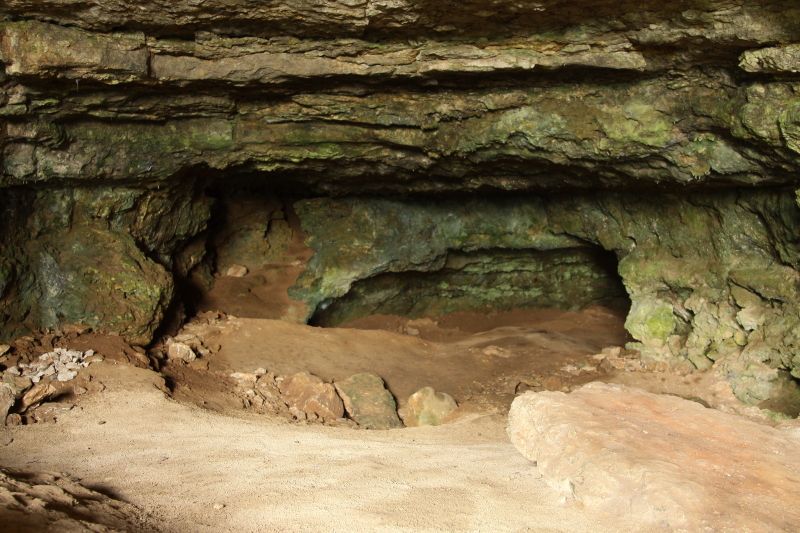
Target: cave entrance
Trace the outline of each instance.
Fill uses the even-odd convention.
[[[401,408],[415,392],[427,387],[448,394],[467,409],[504,411],[518,393],[527,390],[567,390],[605,375],[599,356],[613,346],[618,356],[629,339],[623,325],[630,303],[618,271],[617,256],[593,244],[570,239],[556,241],[558,246],[524,247],[495,246],[479,232],[483,247],[459,247],[424,255],[422,262],[403,257],[404,252],[415,253],[415,244],[399,246],[393,239],[369,240],[372,231],[352,220],[372,220],[396,208],[396,224],[436,227],[414,213],[403,219],[403,206],[370,199],[306,200],[290,197],[281,199],[265,191],[225,188],[213,191],[215,206],[206,241],[207,260],[193,274],[202,290],[194,306],[198,313],[174,338],[199,338],[213,354],[205,364],[213,376],[205,378],[171,365],[176,392],[203,405],[224,404],[234,386],[236,405],[262,409],[280,409],[258,395],[256,369],[264,369],[278,380],[272,394],[281,397],[280,380],[305,372],[333,384],[366,373],[378,376]],[[218,376],[248,376],[244,385],[220,380]],[[323,220],[313,221],[321,202],[326,210]],[[347,226],[348,230],[324,233],[338,224]],[[458,232],[459,238],[469,242],[470,232]],[[358,277],[367,268],[376,274]],[[330,297],[334,285],[341,296]]]
[[[432,271],[413,271],[386,273],[356,282],[345,296],[322,304],[309,321],[313,325],[328,327],[362,323],[365,318],[376,315],[386,315],[410,318],[436,317],[459,312],[469,312],[488,315],[524,309],[554,309],[576,311],[593,306],[603,306],[625,315],[631,305],[617,269],[617,256],[598,247],[588,246],[546,251],[494,249],[471,252],[449,252],[440,269]]]

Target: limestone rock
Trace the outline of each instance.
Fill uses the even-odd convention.
[[[296,211],[315,255],[294,289],[300,321],[348,293],[368,290],[390,296],[369,302],[369,309],[408,309],[422,315],[420,295],[397,285],[408,271],[427,274],[427,298],[446,312],[459,296],[466,304],[592,305],[614,290],[632,302],[628,327],[644,357],[693,361],[699,369],[738,355],[800,378],[800,252],[795,241],[800,220],[796,193],[800,166],[799,4],[790,0],[720,0],[647,3],[631,0],[443,1],[395,0],[184,0],[166,1],[4,0],[0,6],[0,273],[0,339],[76,321],[145,346],[151,342],[173,300],[175,281],[205,287],[214,282],[211,251],[224,251],[215,239],[228,239],[238,228],[225,228],[214,237],[209,223],[235,189],[305,191]],[[275,252],[262,236],[278,221],[266,215],[215,259],[217,264],[260,264],[237,255],[248,249],[259,255]],[[619,264],[610,270],[593,261],[590,247],[614,254]],[[735,303],[735,291],[753,293],[755,301]],[[769,346],[755,354],[748,346],[761,340]],[[437,207],[448,192],[460,198]]]
[[[25,393],[20,402],[20,409],[24,411],[56,395],[58,390],[54,385],[49,382],[42,382],[35,385]]]
[[[593,383],[569,394],[557,392],[527,393],[515,399],[509,414],[508,433],[512,442],[523,455],[534,462],[549,484],[590,508],[612,513],[621,513],[642,523],[644,529],[687,530],[697,531],[707,529],[738,531],[795,530],[800,526],[800,510],[795,506],[800,490],[800,441],[788,431],[783,431],[733,415],[706,408],[695,402],[668,395],[657,395],[622,386]]]
[[[359,426],[369,429],[387,429],[398,428],[403,426],[398,416],[396,402],[391,393],[386,389],[383,381],[379,376],[369,373],[360,373],[343,380],[335,382],[336,390],[343,401],[345,409],[350,418],[354,420]]]
[[[318,377],[305,372],[299,372],[285,379],[278,385],[282,397],[291,408],[298,409],[306,414],[309,418],[318,417],[325,421],[334,421],[344,416],[344,406],[333,385],[324,382]]]
[[[15,393],[11,386],[4,383],[0,383],[0,425],[5,424],[6,417],[16,401]]]
[[[225,275],[229,277],[242,278],[248,274],[248,270],[246,266],[240,265],[231,265],[226,271]]]
[[[458,406],[453,398],[448,394],[441,392],[437,392],[431,387],[424,387],[410,396],[405,407],[399,409],[399,414],[404,424],[409,427],[420,426],[434,426],[442,424],[444,420],[456,410]]]
[[[743,53],[740,61],[740,67],[747,72],[756,73],[795,73],[800,72],[800,45],[796,44],[787,45],[767,48],[757,50],[747,51]]]
[[[197,356],[193,349],[186,344],[178,342],[173,342],[168,346],[167,357],[171,360],[178,360],[189,363],[195,360]]]

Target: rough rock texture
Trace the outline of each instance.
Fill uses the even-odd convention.
[[[8,469],[0,469],[0,513],[4,530],[13,533],[31,531],[84,531],[101,532],[124,531],[158,531],[154,522],[135,506],[113,498],[103,493],[92,490],[60,474],[22,472]]]
[[[389,429],[398,428],[404,426],[397,415],[397,407],[394,397],[385,387],[383,380],[377,375],[369,373],[360,373],[343,380],[334,382],[336,390],[343,401],[345,410],[351,419],[355,421],[358,425],[367,429]]]
[[[687,358],[702,369],[715,364],[731,381],[738,397],[756,405],[778,396],[800,397],[790,375],[800,378],[800,273],[799,211],[792,196],[778,191],[694,193],[688,198],[666,193],[648,198],[638,194],[609,193],[601,197],[580,195],[474,200],[467,202],[317,199],[296,204],[316,253],[293,293],[325,308],[332,299],[346,295],[356,281],[396,272],[440,271],[455,251],[510,249],[552,253],[557,250],[582,250],[593,246],[613,251],[619,260],[618,271],[633,303],[626,323],[638,349],[652,358]],[[547,293],[551,305],[566,301],[591,303],[584,298],[600,286],[595,279],[581,275],[581,262],[561,269],[561,277],[551,282],[558,290]],[[514,298],[495,285],[480,294],[488,300],[494,290],[499,301],[514,302]],[[541,280],[533,289],[550,286]],[[393,295],[377,294],[386,301]],[[515,286],[514,294],[526,293]]]
[[[424,387],[410,396],[405,406],[399,410],[399,414],[402,419],[404,424],[409,427],[424,426],[434,426],[442,424],[448,416],[452,414],[458,407],[454,399],[446,393],[441,392],[437,392],[431,387]]]
[[[721,531],[792,531],[800,527],[800,515],[796,503],[800,488],[800,455],[796,431],[765,426],[673,396],[652,394],[627,387],[594,383],[568,394],[557,392],[527,393],[515,399],[509,415],[508,433],[512,441],[524,456],[531,460],[550,484],[589,507],[626,515],[642,524],[650,524],[652,529],[698,531],[708,528]]]
[[[292,293],[309,307],[308,318],[332,305],[332,322],[349,316],[335,301],[352,289],[360,310],[415,313],[506,302],[579,307],[621,292],[617,281],[588,257],[612,251],[632,304],[627,327],[648,357],[690,359],[699,369],[714,365],[731,378],[738,396],[754,404],[797,392],[800,294],[798,241],[800,146],[800,7],[792,0],[684,0],[643,6],[630,0],[535,1],[321,0],[253,2],[243,0],[171,1],[6,0],[0,11],[0,337],[77,321],[146,345],[189,292],[207,289],[214,271],[238,264],[253,269],[274,256],[272,217],[294,202],[317,256]],[[416,310],[389,293],[411,273],[426,272],[428,302]],[[267,199],[262,220],[216,215],[254,190]],[[537,264],[521,270],[519,257],[534,257]],[[479,279],[493,279],[492,288],[475,285]],[[403,194],[404,202],[384,198]]]
[[[279,384],[279,388],[284,400],[288,402],[290,406],[303,412],[307,417],[317,417],[325,421],[334,421],[344,416],[344,406],[333,385],[322,381],[319,377],[303,372],[292,375]]]

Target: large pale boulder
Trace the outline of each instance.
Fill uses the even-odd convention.
[[[641,522],[644,530],[729,531],[796,531],[800,529],[800,442],[796,431],[762,425],[740,417],[705,408],[697,403],[668,395],[657,395],[623,386],[593,383],[569,394],[557,392],[527,393],[515,399],[509,414],[508,432],[512,442],[524,456],[534,462],[548,483],[590,508],[625,516]]]

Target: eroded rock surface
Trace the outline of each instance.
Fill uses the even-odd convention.
[[[240,286],[276,282],[266,263],[280,262],[290,218],[296,213],[316,256],[292,291],[291,320],[308,320],[331,305],[331,321],[353,318],[336,303],[350,294],[363,310],[422,314],[499,303],[577,308],[628,293],[631,305],[627,328],[647,358],[690,361],[698,369],[721,366],[741,399],[759,405],[798,395],[800,276],[798,177],[800,166],[800,10],[794,1],[688,0],[645,6],[630,0],[536,1],[311,0],[252,3],[242,0],[110,2],[6,0],[0,10],[0,340],[65,323],[80,323],[148,345],[162,326],[193,307],[185,295],[207,292],[233,264],[249,269]],[[219,212],[250,195],[270,212],[256,220],[246,208],[220,220]],[[616,257],[623,287],[593,260],[601,253]],[[407,291],[408,273],[427,273],[425,290]],[[448,204],[442,195],[461,195]]]
[[[515,400],[509,413],[508,434],[518,450],[532,461],[552,486],[589,507],[614,514],[622,512],[642,524],[651,524],[653,529],[697,531],[706,528],[735,531],[796,530],[800,525],[800,515],[796,503],[800,490],[800,454],[796,429],[781,429],[755,423],[737,416],[706,408],[698,403],[670,395],[656,395],[624,386],[593,383],[569,394],[557,392],[526,393]]]
[[[124,531],[140,531],[153,532],[158,530],[154,521],[139,509],[132,505],[86,487],[64,475],[58,474],[25,472],[2,468],[0,472],[0,513],[2,517],[4,530],[12,533],[30,531],[86,531],[101,532]]]
[[[390,392],[386,389],[383,381],[379,376],[369,373],[358,373],[344,380],[335,381],[334,385],[344,404],[344,408],[351,419],[355,421],[358,425],[367,429],[391,429],[404,426],[398,417],[396,401]]]
[[[435,391],[432,387],[424,387],[410,396],[405,407],[401,408],[399,412],[404,424],[409,427],[420,426],[434,426],[442,424],[458,407],[454,399],[447,393]]]

